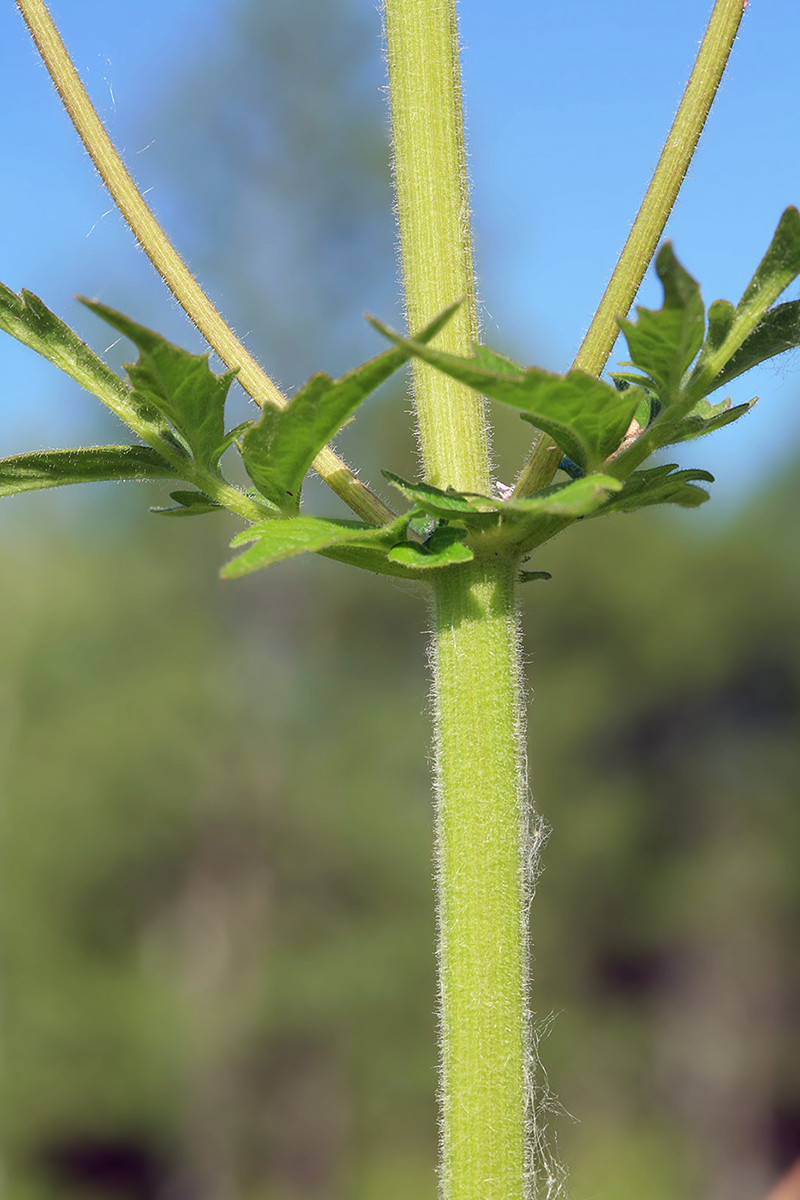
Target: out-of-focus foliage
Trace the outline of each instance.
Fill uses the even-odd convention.
[[[196,1197],[433,1198],[435,1055],[430,813],[425,763],[424,602],[404,588],[317,560],[230,585],[213,582],[225,530],[166,529],[153,523],[140,532],[35,536],[3,546],[2,922],[2,1139],[10,1199],[59,1197],[70,1179],[78,1196],[159,1196],[165,1180]],[[744,531],[699,540],[642,516],[622,517],[548,550],[553,581],[531,590],[524,613],[532,650],[532,783],[537,803],[553,827],[533,916],[536,1013],[557,1014],[542,1048],[554,1089],[576,1119],[555,1120],[576,1196],[756,1196],[799,1146],[800,1052],[793,1020],[800,990],[797,956],[800,741],[800,579],[776,544]]]
[[[254,1194],[296,1195],[359,1194],[363,1173],[387,1167],[378,1147],[413,1157],[432,1157],[434,1049],[430,819],[426,773],[424,649],[417,633],[423,611],[392,589],[339,590],[340,567],[284,575],[265,589],[214,583],[213,555],[187,535],[97,540],[91,548],[49,542],[40,530],[36,555],[14,544],[4,547],[3,624],[14,633],[3,650],[4,743],[2,815],[3,1141],[13,1189],[38,1169],[69,1175],[157,1171],[163,1159],[193,1195]],[[363,756],[365,740],[381,746],[380,755]]]

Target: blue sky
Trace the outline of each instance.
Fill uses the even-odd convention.
[[[566,370],[619,252],[674,113],[711,6],[699,0],[644,4],[639,0],[559,0],[558,5],[516,0],[463,0],[460,9],[477,261],[487,341],[554,370]],[[8,0],[0,7],[0,101],[6,117],[0,132],[0,277],[8,286],[33,290],[101,350],[96,329],[73,302],[77,291],[95,295],[122,309],[132,295],[149,322],[185,344],[199,345],[110,207],[33,51],[15,6]],[[795,0],[751,0],[723,86],[668,230],[682,263],[701,281],[707,303],[720,295],[736,301],[765,249],[784,206],[800,202],[800,74],[800,7]],[[138,0],[135,6],[107,0],[59,0],[53,12],[96,103],[135,174],[180,246],[180,229],[169,228],[169,201],[159,206],[159,181],[146,150],[160,135],[160,106],[169,102],[172,64],[212,51],[236,5],[225,0]],[[800,353],[759,371],[733,393],[736,402],[758,393],[761,402],[743,422],[682,453],[682,461],[714,470],[718,511],[730,510],[764,473],[789,464],[800,448]],[[1,453],[94,439],[94,402],[66,389],[25,351],[3,338],[4,394],[0,411]],[[372,0],[352,0],[375,25],[376,87],[380,84],[379,18]],[[657,307],[660,291],[650,277],[639,301]]]

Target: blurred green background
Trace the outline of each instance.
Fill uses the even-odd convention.
[[[178,523],[148,516],[158,492],[107,487],[22,498],[3,507],[0,672],[0,1191],[11,1200],[433,1200],[435,1196],[435,1011],[424,599],[411,590],[314,558],[224,586],[215,576],[236,525],[224,515]],[[642,515],[579,527],[540,554],[554,580],[530,586],[522,602],[531,694],[530,757],[533,797],[552,829],[533,912],[535,1010],[554,1103],[551,1121],[575,1200],[754,1200],[800,1152],[800,973],[797,952],[800,828],[800,485],[797,469],[776,479],[737,517]],[[294,385],[319,366],[344,371],[360,352],[341,325],[344,310],[395,304],[386,140],[380,109],[363,106],[372,42],[350,11],[320,0],[300,7],[287,3],[233,6],[235,36],[214,61],[188,65],[170,112],[187,150],[160,163],[176,221],[185,218],[195,267],[220,292],[242,332],[257,326],[280,379]],[[382,464],[403,474],[415,470],[404,384],[393,385],[340,440],[344,454],[374,480]],[[501,414],[494,450],[508,479],[526,451],[525,434]],[[147,322],[147,304],[94,266],[103,298]],[[285,274],[259,268],[258,240],[265,225],[282,230]],[[84,440],[114,440],[113,424],[98,414]],[[54,378],[54,394],[71,404],[74,392]],[[312,483],[309,503],[334,504]]]

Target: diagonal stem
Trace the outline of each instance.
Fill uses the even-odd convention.
[[[17,0],[17,4],[68,113],[91,159],[130,229],[160,275],[189,317],[229,369],[237,369],[239,382],[259,406],[270,404],[283,409],[288,401],[242,344],[200,287],[156,220],[122,161],[89,98],[43,0]],[[325,447],[314,460],[313,467],[321,477],[357,514],[370,523],[383,524],[394,519],[394,513],[367,488],[329,447]]]
[[[739,27],[747,0],[717,0],[681,102],[647,191],[608,285],[572,366],[598,376],[604,368],[619,331],[618,319],[627,315],[657,246],[688,169],[717,91]],[[524,497],[549,484],[555,475],[561,456],[551,438],[541,434],[515,486],[515,497]]]

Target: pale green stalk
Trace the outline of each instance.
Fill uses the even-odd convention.
[[[627,315],[653,256],[693,156],[732,49],[747,0],[717,0],[679,107],[645,196],[602,299],[571,367],[598,376],[604,368],[619,332],[618,319]],[[515,496],[524,497],[551,483],[561,457],[551,438],[541,434],[515,487]]]
[[[172,245],[140,193],[109,137],[87,94],[43,0],[17,0],[18,6],[68,113],[91,159],[132,232],[160,275],[187,314],[229,369],[237,369],[239,382],[260,407],[267,403],[283,408],[288,401],[239,340],[210,301]],[[362,518],[376,525],[392,520],[394,514],[356,478],[347,466],[328,446],[314,460],[313,467],[331,488]]]
[[[464,297],[465,302],[431,344],[450,353],[466,354],[477,337],[477,328],[455,10],[454,0],[385,0],[385,21],[388,52],[395,176],[407,318],[411,334],[447,306]],[[415,401],[421,448],[428,482],[440,487],[448,486],[486,493],[490,484],[484,402],[471,390],[416,359],[413,364]]]
[[[522,1200],[528,1189],[527,1069],[530,1059],[527,984],[526,901],[527,794],[523,756],[513,559],[486,543],[479,548],[474,563],[444,571],[435,585],[433,650],[436,758],[438,954],[440,1002],[441,1185],[443,1200]],[[386,25],[397,194],[408,321],[411,332],[460,295],[467,301],[433,344],[454,354],[469,355],[476,327],[454,0],[385,0]],[[474,392],[415,361],[413,385],[426,478],[434,484],[487,493],[490,481],[484,404]]]
[[[530,1118],[526,1077],[532,1059],[527,991],[527,904],[529,889],[525,876],[528,839],[528,800],[523,761],[517,629],[514,600],[515,562],[491,558],[445,573],[436,593],[436,628],[433,657],[436,708],[438,927],[441,1045],[440,1091],[442,1143],[441,1184],[443,1200],[519,1200],[528,1194],[530,1167]]]

